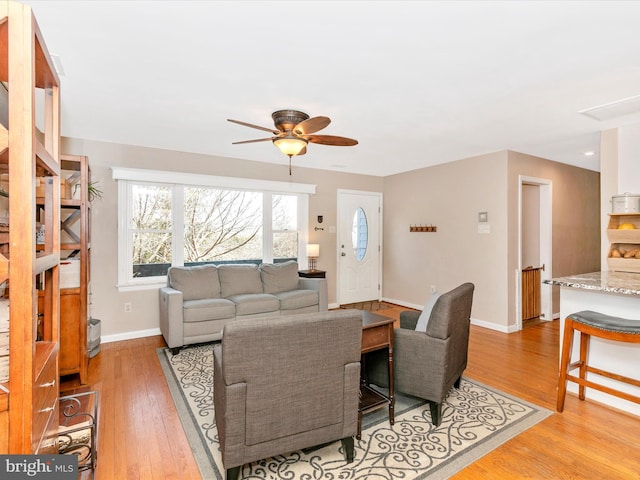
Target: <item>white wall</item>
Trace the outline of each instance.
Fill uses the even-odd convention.
[[[618,149],[619,159],[618,193],[622,194],[627,192],[631,193],[640,194],[640,123],[632,125],[626,126],[619,128],[619,144]]]

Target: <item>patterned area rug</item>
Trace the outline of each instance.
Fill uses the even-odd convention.
[[[244,466],[241,478],[277,480],[285,479],[342,479],[346,480],[439,479],[446,479],[505,442],[547,417],[552,412],[464,378],[459,389],[453,389],[443,406],[443,420],[438,428],[432,426],[428,404],[419,399],[396,394],[395,425],[390,427],[386,408],[364,416],[362,438],[355,441],[355,460],[350,464],[346,464],[340,441],[312,449],[287,453]],[[208,344],[183,349],[174,357],[167,348],[157,350],[171,392],[203,478],[208,480],[225,478],[219,450],[213,407],[213,362],[212,345]]]

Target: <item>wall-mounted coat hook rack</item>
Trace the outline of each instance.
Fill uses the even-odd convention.
[[[410,225],[410,232],[437,232],[437,227],[432,225]]]

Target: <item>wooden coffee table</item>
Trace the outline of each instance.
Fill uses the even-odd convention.
[[[362,311],[362,318],[361,369],[362,373],[361,392],[358,415],[358,422],[357,439],[361,439],[362,415],[388,406],[390,424],[394,425],[394,406],[395,402],[393,376],[393,357],[394,319],[367,311]],[[365,374],[365,354],[379,349],[386,349],[388,353],[388,378],[389,382],[388,397],[370,387],[367,383]]]

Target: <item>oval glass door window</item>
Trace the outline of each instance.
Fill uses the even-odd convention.
[[[366,215],[363,209],[359,207],[354,214],[352,230],[352,244],[357,261],[362,261],[366,254],[368,243],[368,225]]]

